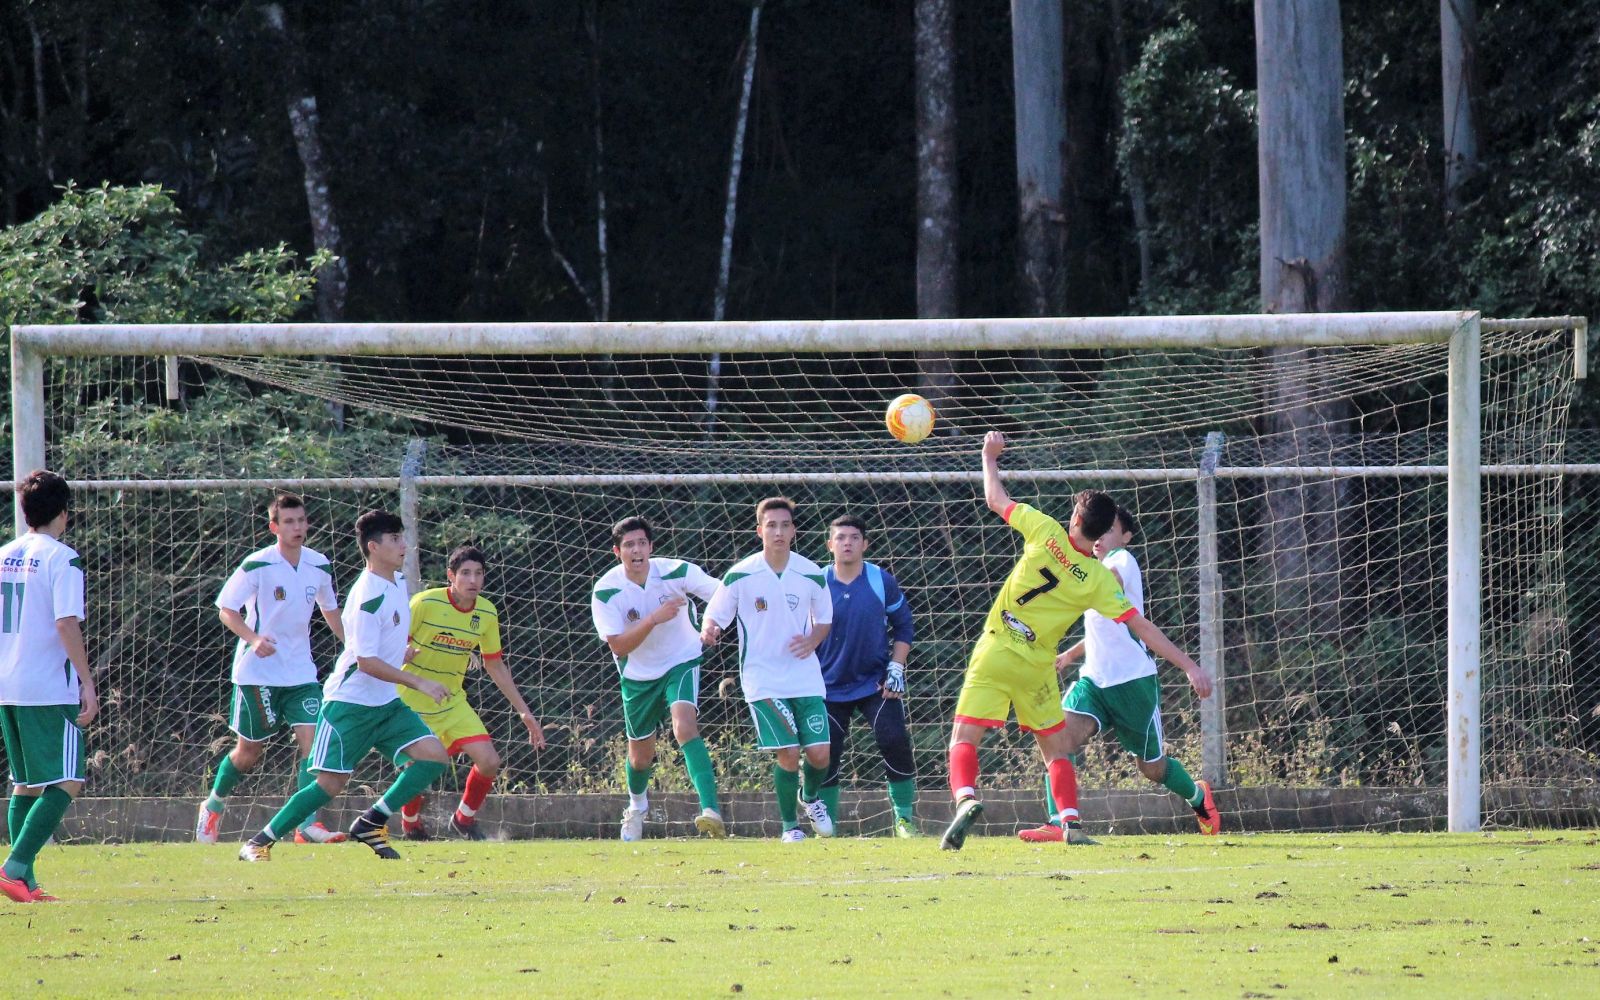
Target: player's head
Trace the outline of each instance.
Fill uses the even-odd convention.
[[[621,519],[613,525],[611,534],[613,551],[628,572],[636,573],[647,571],[647,564],[653,550],[654,527],[645,517],[635,515]]]
[[[786,552],[791,549],[795,533],[794,515],[796,506],[792,500],[782,495],[761,500],[756,508],[758,534],[762,539],[764,551],[771,553]]]
[[[852,514],[846,514],[834,519],[830,524],[827,547],[837,563],[849,566],[859,563],[863,559],[868,543],[868,535],[866,523],[862,518]]]
[[[71,489],[64,478],[55,473],[41,469],[31,473],[15,487],[26,523],[33,529],[54,529],[57,533],[65,527],[71,499]]]
[[[406,547],[403,521],[396,515],[387,511],[369,510],[358,517],[355,526],[362,558],[373,568],[391,571],[400,567],[403,563]]]
[[[1072,526],[1080,532],[1084,540],[1079,544],[1090,545],[1111,528],[1116,516],[1116,504],[1104,491],[1089,489],[1076,493],[1072,517]]]
[[[447,561],[447,580],[452,595],[460,604],[467,605],[474,601],[482,591],[485,583],[487,564],[486,556],[477,545],[467,544],[458,547],[451,552]]]
[[[303,498],[289,492],[278,492],[268,506],[269,528],[281,544],[296,548],[303,543],[308,532],[308,518]]]
[[[1132,513],[1120,504],[1115,507],[1113,525],[1095,541],[1094,553],[1097,558],[1104,558],[1107,554],[1127,546],[1137,532],[1137,523]]]

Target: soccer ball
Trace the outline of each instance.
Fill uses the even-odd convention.
[[[923,397],[914,393],[906,393],[897,397],[889,404],[886,414],[886,425],[891,435],[901,442],[910,444],[922,441],[931,433],[936,417],[933,406]]]

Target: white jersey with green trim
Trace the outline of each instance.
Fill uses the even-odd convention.
[[[832,623],[832,602],[823,570],[810,560],[792,552],[782,573],[773,571],[760,551],[736,563],[724,576],[707,607],[705,616],[723,629],[737,621],[741,686],[747,703],[770,698],[825,697],[826,690],[820,662],[814,651],[800,659],[787,648],[794,637],[809,634],[814,626]]]
[[[357,669],[357,657],[378,658],[396,669],[402,669],[411,620],[408,590],[404,575],[396,571],[392,582],[365,568],[351,589],[342,616],[345,634],[345,646],[324,686],[324,700],[377,707],[399,698],[396,683],[379,679]]]
[[[592,593],[591,612],[595,628],[602,641],[621,634],[670,599],[692,596],[708,602],[718,584],[696,564],[678,559],[652,558],[648,562],[648,576],[643,586],[631,582],[620,562],[597,580]],[[665,675],[672,668],[703,655],[692,602],[687,603],[670,621],[657,625],[630,654],[614,658],[622,677],[631,680],[652,680]]]
[[[66,618],[84,619],[84,575],[77,551],[47,533],[31,531],[0,548],[0,704],[21,706],[76,705],[80,702],[78,677],[55,626],[58,620]]]
[[[251,554],[229,576],[215,602],[218,608],[239,612],[251,630],[271,638],[277,651],[270,657],[260,657],[241,639],[236,645],[232,663],[232,683],[241,685],[292,686],[316,683],[317,670],[312,653],[310,623],[315,609],[334,611],[339,607],[329,559],[309,547],[301,547],[297,563],[291,565],[275,543]]]
[[[1085,612],[1085,658],[1079,674],[1102,689],[1114,685],[1156,674],[1157,665],[1143,643],[1132,635],[1126,627],[1091,609]],[[1117,573],[1128,601],[1135,608],[1144,609],[1141,569],[1134,556],[1125,549],[1117,549],[1100,560],[1103,565]]]

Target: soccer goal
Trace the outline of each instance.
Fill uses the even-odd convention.
[[[797,550],[824,564],[827,522],[853,512],[870,524],[869,557],[897,575],[915,608],[909,707],[925,815],[944,815],[944,744],[967,653],[1018,550],[1013,533],[983,508],[977,450],[986,428],[1011,437],[1001,464],[1013,493],[1066,521],[1075,490],[1102,487],[1136,515],[1149,616],[1222,681],[1198,702],[1177,671],[1162,667],[1164,730],[1170,751],[1213,782],[1234,829],[1438,828],[1596,817],[1595,767],[1578,738],[1562,536],[1564,479],[1600,469],[1564,463],[1566,411],[1587,365],[1583,319],[1490,320],[1462,311],[1274,316],[693,323],[15,327],[12,331],[13,470],[50,466],[74,480],[80,512],[69,536],[89,567],[89,640],[106,708],[88,736],[94,836],[183,835],[228,734],[224,715],[231,644],[212,603],[224,577],[267,538],[264,508],[277,488],[307,496],[315,546],[333,557],[341,595],[359,568],[351,523],[369,505],[402,511],[411,539],[412,584],[442,584],[444,554],[466,540],[486,548],[512,669],[546,727],[551,746],[535,753],[487,680],[468,686],[507,763],[486,818],[508,833],[612,833],[625,744],[615,668],[589,622],[591,584],[612,564],[608,526],[636,512],[661,526],[655,554],[690,559],[715,575],[755,548],[753,504],[779,492],[799,503]],[[771,821],[769,755],[756,752],[743,704],[715,693],[734,656],[720,649],[706,663],[700,714],[737,832]],[[1086,822],[1125,831],[1191,828],[1186,809],[1145,780],[1111,739],[1092,744],[1080,771]],[[985,748],[984,782],[1013,790],[995,822],[1042,820],[1041,770],[1030,741],[1009,737]],[[843,767],[845,832],[883,830],[891,816],[871,731],[856,729]],[[692,798],[670,739],[663,737],[650,835],[682,834]],[[884,433],[882,407],[901,391],[921,391],[939,408],[935,435],[911,447]],[[290,787],[294,760],[285,743],[239,791],[261,806],[228,814],[244,830]],[[381,782],[385,768],[370,758],[356,782]],[[331,637],[319,632],[319,663],[332,664]]]

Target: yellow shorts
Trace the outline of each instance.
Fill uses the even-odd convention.
[[[442,703],[436,703],[426,696],[409,688],[402,688],[400,694],[402,701],[415,712],[444,745],[448,753],[453,755],[462,751],[466,745],[478,742],[487,742],[491,739],[483,722],[468,702],[464,692],[458,692]]]
[[[1065,722],[1058,679],[1052,663],[1042,666],[1003,648],[980,646],[974,649],[957,703],[955,721],[993,728],[1002,728],[1014,706],[1018,726],[1025,731],[1048,733],[1061,728]]]

